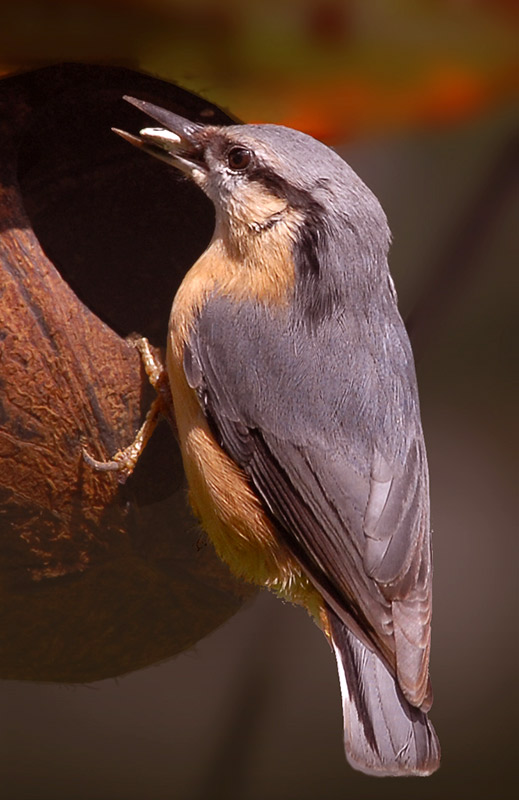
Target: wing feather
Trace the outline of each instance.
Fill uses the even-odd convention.
[[[360,330],[360,323],[342,316],[311,332],[257,304],[235,304],[230,300],[216,296],[209,300],[196,322],[184,359],[185,374],[223,448],[248,476],[285,541],[332,608],[368,648],[378,653],[397,677],[405,697],[416,706],[429,702],[428,665],[431,592],[427,467],[420,421],[412,356],[400,318],[391,318],[384,331]]]

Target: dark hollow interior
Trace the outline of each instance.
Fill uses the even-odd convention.
[[[171,302],[184,274],[204,250],[212,234],[215,219],[212,205],[198,188],[173,169],[134,148],[111,131],[112,126],[135,132],[153,122],[145,115],[121,99],[123,94],[130,94],[168,108],[186,117],[228,123],[233,120],[204,100],[177,87],[125,70],[78,67],[66,86],[38,100],[18,151],[18,180],[27,215],[44,252],[85,305],[122,336],[137,331],[158,346],[164,346]]]
[[[174,295],[185,273],[206,248],[214,228],[214,207],[202,192],[175,169],[137,150],[110,130],[114,126],[133,132],[154,122],[121,98],[127,94],[146,100],[194,120],[224,124],[234,122],[228,115],[203,99],[176,86],[127,69],[66,63],[12,78],[22,89],[16,95],[31,107],[28,124],[24,127],[17,150],[17,178],[28,221],[45,254],[82,302],[121,337],[136,332],[147,337],[156,346],[165,348],[169,314]],[[154,502],[171,494],[182,471],[179,450],[167,425],[163,424],[144,452],[133,476],[123,488],[123,494],[139,504]],[[150,404],[154,393],[144,382],[143,414]]]

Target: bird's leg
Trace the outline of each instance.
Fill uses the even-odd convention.
[[[157,394],[156,400],[160,401],[159,411],[166,418],[173,430],[176,437],[177,431],[172,398],[167,371],[163,360],[158,350],[150,345],[147,339],[136,334],[132,334],[128,339],[136,348],[139,352],[149,381],[155,390]],[[154,403],[150,409],[150,413]]]
[[[116,472],[119,482],[124,483],[133,472],[140,456],[151,436],[159,420],[162,402],[160,396],[157,396],[148,411],[144,421],[135,438],[129,446],[119,451],[109,461],[100,461],[92,457],[83,446],[82,451],[83,458],[88,465],[97,471]]]
[[[92,457],[83,446],[82,452],[85,462],[95,470],[117,472],[119,481],[123,484],[133,472],[140,456],[154,431],[159,421],[161,415],[166,418],[176,434],[176,427],[172,400],[166,368],[157,350],[150,345],[147,339],[134,334],[128,338],[129,342],[138,349],[148,378],[157,393],[141,427],[130,445],[116,453],[109,461],[100,461]]]

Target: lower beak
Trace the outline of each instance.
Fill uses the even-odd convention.
[[[161,123],[165,127],[149,127],[141,129],[137,136],[115,128],[111,129],[116,133],[135,146],[161,160],[180,169],[190,175],[196,170],[205,171],[204,150],[202,135],[206,126],[195,123],[167,110],[163,109],[148,102],[125,96],[124,99],[143,111],[151,117]]]

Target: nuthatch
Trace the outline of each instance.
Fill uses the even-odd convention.
[[[378,200],[338,154],[306,134],[275,125],[212,126],[195,123],[146,102],[127,98],[164,127],[143,129],[138,137],[119,131],[129,141],[186,173],[215,204],[215,231],[208,248],[187,273],[173,301],[167,347],[167,369],[191,504],[221,558],[238,575],[308,609],[330,640],[337,659],[343,702],[345,752],[352,766],[372,775],[428,775],[439,766],[439,744],[427,714],[433,700],[428,673],[432,579],[428,475],[412,350],[401,318],[387,261],[391,233]]]

